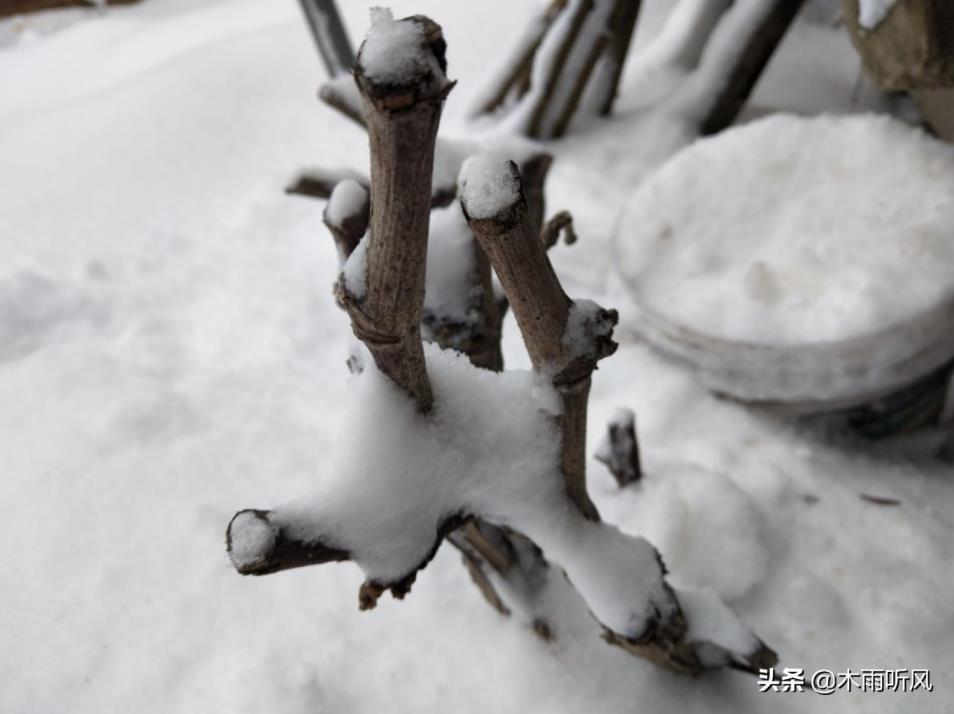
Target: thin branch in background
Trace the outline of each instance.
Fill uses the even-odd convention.
[[[300,0],[300,4],[313,38],[327,70],[329,77],[333,78],[350,72],[354,64],[354,50],[334,0]]]
[[[323,213],[323,221],[331,233],[335,241],[339,256],[339,265],[343,264],[356,248],[367,230],[370,219],[370,202],[368,190],[354,180],[344,180],[336,185],[333,189]]]

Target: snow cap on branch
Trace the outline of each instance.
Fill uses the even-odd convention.
[[[462,205],[467,215],[471,218],[479,220],[489,219],[504,213],[520,201],[521,195],[520,177],[515,163],[493,153],[484,153],[469,157],[463,163],[459,176],[459,194]]]
[[[276,529],[266,519],[261,517],[252,510],[247,510],[236,514],[231,523],[228,531],[229,543],[229,555],[236,568],[241,572],[251,572],[271,554],[274,549],[277,538]]]
[[[391,93],[400,94],[415,88],[424,92],[444,95],[452,85],[446,78],[446,45],[439,25],[424,16],[416,16],[395,20],[390,10],[383,8],[371,8],[371,25],[359,51],[356,63],[356,74],[360,82],[362,78],[386,94]]]
[[[326,220],[336,225],[341,224],[344,220],[361,212],[366,212],[369,198],[367,189],[353,179],[346,179],[336,184],[330,196],[325,212]]]

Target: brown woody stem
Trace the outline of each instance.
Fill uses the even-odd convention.
[[[336,185],[346,180],[353,180],[359,184],[367,190],[370,184],[368,178],[359,172],[347,169],[335,169],[313,168],[300,172],[285,189],[285,193],[321,199],[328,199]]]
[[[635,416],[632,410],[626,409],[620,411],[608,424],[606,436],[595,456],[597,460],[605,464],[621,488],[642,479],[642,471],[638,443],[635,427]]]
[[[546,251],[555,246],[561,233],[564,235],[566,244],[571,245],[576,242],[577,236],[574,230],[572,216],[569,212],[564,210],[559,212],[550,218],[544,225],[541,231],[541,240]]]
[[[567,0],[553,0],[543,12],[534,19],[528,37],[510,63],[496,87],[481,104],[478,113],[492,113],[502,105],[512,93],[519,97],[526,93],[530,85],[530,76],[535,55],[555,20],[566,7]]]
[[[229,524],[226,535],[227,551],[237,571],[244,575],[265,575],[310,565],[349,560],[350,554],[345,550],[316,541],[304,542],[291,537],[283,526],[273,521],[270,511],[247,509],[235,514]]]
[[[611,38],[607,50],[594,78],[595,90],[595,103],[600,115],[606,116],[610,114],[618,92],[618,88],[641,6],[641,0],[616,0],[610,23]]]
[[[360,93],[356,90],[353,78],[350,74],[344,74],[326,82],[320,86],[318,95],[321,100],[364,129],[366,124]]]
[[[743,107],[762,72],[803,4],[803,0],[772,0],[772,6],[764,15],[745,40],[745,44],[725,76],[724,83],[700,124],[700,134],[705,135],[714,134],[731,125]]]
[[[559,421],[562,433],[561,466],[567,493],[583,514],[598,521],[598,512],[586,493],[585,465],[586,413],[591,374],[598,359],[612,353],[615,346],[602,330],[591,353],[577,354],[564,339],[573,303],[565,294],[547,256],[538,228],[532,225],[517,166],[513,161],[479,169],[481,175],[471,180],[469,166],[465,164],[461,177],[461,202],[466,217],[499,278],[513,310],[535,371],[549,376],[561,397],[563,409]],[[478,197],[467,188],[472,180],[491,180],[496,185],[514,188],[499,192],[499,200],[489,206],[477,203]],[[603,311],[597,317],[615,325],[616,316],[614,311]],[[480,156],[477,161],[493,161]]]
[[[422,412],[430,411],[432,396],[425,365],[420,328],[424,291],[434,146],[444,99],[453,86],[443,74],[445,45],[440,27],[425,17],[413,17],[400,21],[415,24],[420,32],[420,52],[429,54],[433,62],[422,62],[398,79],[386,74],[383,79],[366,70],[362,56],[369,40],[361,47],[354,72],[364,103],[371,151],[371,217],[366,259],[366,292],[356,294],[343,279],[337,285],[337,298],[350,315],[355,335],[368,347],[379,369],[414,399]]]

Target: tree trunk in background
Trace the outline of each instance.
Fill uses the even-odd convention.
[[[866,71],[880,88],[890,90],[937,89],[954,87],[954,3],[949,0],[900,0],[878,24],[870,28],[862,27],[859,20],[859,0],[843,0],[844,15],[853,42],[863,61]]]

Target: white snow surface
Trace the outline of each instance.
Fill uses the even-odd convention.
[[[912,318],[954,297],[954,245],[950,227],[954,222],[954,148],[895,121],[875,116],[801,118],[779,114],[700,142],[677,155],[637,190],[619,226],[620,267],[646,305],[684,326],[719,338],[764,344],[792,345],[854,338]]]
[[[470,230],[459,203],[455,201],[449,207],[432,210],[430,219],[425,284],[424,312],[457,322],[464,322],[478,316],[470,314],[471,291],[480,288],[473,285],[475,239]]]
[[[858,19],[861,26],[866,29],[871,30],[875,29],[887,16],[896,4],[898,0],[859,0],[859,14]]]
[[[805,118],[775,115],[699,142],[674,157],[639,188],[627,206],[616,229],[616,268],[633,295],[632,323],[655,344],[694,365],[713,388],[747,399],[780,399],[817,410],[816,404],[853,404],[885,394],[944,364],[954,353],[954,242],[949,239],[954,218],[954,148],[883,115]]]
[[[652,613],[669,611],[654,550],[644,539],[627,536],[611,525],[589,522],[568,502],[559,470],[559,439],[553,418],[559,413],[559,400],[553,389],[532,372],[510,370],[500,373],[474,368],[465,356],[430,345],[424,348],[435,401],[430,419],[418,414],[413,401],[373,367],[352,378],[353,390],[346,399],[335,454],[310,495],[275,511],[271,517],[296,539],[322,542],[346,548],[371,581],[392,582],[413,571],[429,552],[443,517],[473,513],[524,532],[563,568],[596,617],[616,632],[635,637],[642,634]]]
[[[367,292],[367,253],[370,242],[367,232],[352,252],[347,258],[341,268],[341,278],[345,287],[356,299],[360,300],[364,298]]]
[[[364,574],[353,563],[332,564],[257,579],[237,576],[224,554],[224,529],[235,510],[286,503],[314,488],[327,469],[352,388],[345,367],[351,331],[328,291],[337,271],[336,248],[321,223],[321,205],[280,190],[306,161],[367,171],[366,136],[313,98],[323,72],[296,2],[151,0],[103,14],[68,12],[69,24],[27,18],[31,38],[0,49],[0,434],[2,541],[0,592],[0,711],[142,714],[360,712],[633,712],[805,712],[941,714],[949,709],[952,679],[954,474],[949,466],[828,442],[710,395],[685,369],[658,356],[626,330],[616,330],[621,347],[595,374],[589,412],[591,443],[619,405],[636,410],[645,479],[622,491],[597,462],[588,462],[590,491],[605,520],[658,546],[679,589],[712,587],[793,668],[931,667],[935,693],[759,694],[756,679],[730,671],[687,681],[605,644],[579,599],[563,598],[553,644],[487,607],[451,549],[444,546],[401,604],[385,598],[373,612],[357,612],[356,593]],[[549,252],[568,293],[622,308],[625,295],[609,280],[611,225],[639,182],[688,137],[666,124],[634,122],[633,74],[626,70],[619,121],[584,122],[559,145],[548,188],[549,207],[572,210],[581,241]],[[858,62],[843,31],[797,24],[760,82],[747,116],[778,108],[809,113],[853,111]],[[393,2],[397,14],[427,13],[444,26],[451,69],[460,82],[447,102],[443,130],[464,135],[461,108],[486,71],[486,59],[518,38],[531,3]],[[645,0],[635,41],[636,51],[652,37],[672,3]],[[338,3],[355,38],[367,26],[367,3]],[[508,366],[529,364],[510,319],[503,344]],[[862,501],[861,493],[897,498],[895,508]],[[513,21],[487,25],[497,12]]]

